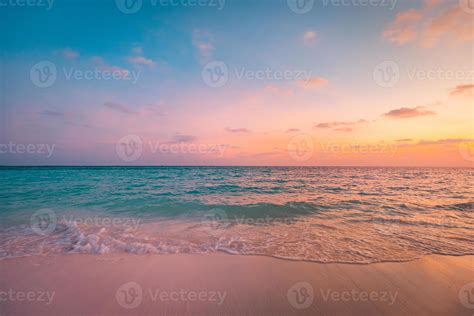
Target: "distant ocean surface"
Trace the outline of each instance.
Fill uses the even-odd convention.
[[[36,255],[61,255],[75,253],[197,254],[219,252],[244,255],[262,255],[295,260],[360,263],[409,260],[430,254],[462,255],[474,254],[474,169],[424,168],[270,167],[0,167],[0,259]]]

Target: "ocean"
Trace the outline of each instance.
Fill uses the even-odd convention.
[[[260,255],[292,260],[323,262],[365,263],[412,260],[430,254],[461,255],[474,254],[474,169],[442,168],[284,167],[0,167],[0,259],[37,255],[54,256],[76,253],[130,253],[156,255],[183,253],[199,254],[221,252],[238,255]]]

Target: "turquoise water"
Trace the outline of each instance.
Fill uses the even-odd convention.
[[[235,254],[257,254],[297,260],[309,260],[321,262],[355,262],[360,263],[409,260],[431,253],[457,255],[474,254],[473,169],[415,168],[315,168],[229,167],[89,167],[19,168],[1,167],[0,172],[0,258],[34,255],[61,255],[71,253],[141,253],[145,254],[225,252]]]

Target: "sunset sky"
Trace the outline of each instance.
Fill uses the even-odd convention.
[[[397,1],[394,7],[386,0],[378,6],[362,6],[363,1],[347,1],[345,6],[320,0],[306,13],[294,12],[286,1],[205,1],[216,6],[182,5],[193,2],[181,0],[175,5],[156,5],[150,0],[144,0],[139,11],[127,14],[120,10],[120,1],[56,1],[49,7],[0,6],[1,41],[0,122],[0,165],[251,165],[378,166],[473,166],[474,160],[474,80],[473,67],[474,11],[457,1]],[[42,87],[37,81],[37,67],[47,61],[56,68],[56,79]],[[54,145],[54,151],[50,156],[40,153],[20,153],[17,144]],[[119,148],[131,139],[139,140],[140,152],[130,159],[123,159]],[[220,65],[226,79],[214,87],[207,77],[215,65]],[[117,78],[105,80],[106,73],[113,73]],[[94,77],[83,78],[92,72]]]

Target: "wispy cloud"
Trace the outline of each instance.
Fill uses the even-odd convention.
[[[80,55],[80,53],[78,51],[74,50],[69,47],[66,47],[66,48],[56,51],[63,57],[70,60],[78,58]]]
[[[321,77],[313,77],[308,80],[300,80],[296,82],[297,87],[298,87],[305,90],[313,90],[322,88],[328,85],[329,81],[325,78]]]
[[[451,96],[456,96],[463,95],[472,96],[474,93],[474,84],[467,84],[463,85],[459,85],[453,88],[450,93]]]
[[[197,137],[190,135],[185,135],[177,134],[179,135],[175,135],[172,140],[167,143],[173,144],[180,143],[191,143],[198,139],[197,138]]]
[[[467,139],[463,138],[447,138],[449,139],[430,140],[422,140],[418,142],[418,145],[438,145],[455,144],[469,142],[473,142],[474,140],[474,139],[468,138]]]
[[[343,122],[339,121],[333,122],[328,122],[320,123],[315,126],[315,128],[330,129],[334,129],[340,131],[346,131],[344,132],[352,131],[353,128],[358,125],[367,123],[367,121],[362,119],[359,119],[361,120],[350,122]]]
[[[153,60],[145,58],[146,57],[140,56],[135,56],[133,57],[129,57],[128,60],[131,63],[135,64],[139,64],[149,66],[153,66],[156,64]]]
[[[382,33],[382,37],[387,40],[394,43],[402,45],[409,42],[413,40],[417,37],[418,32],[417,27],[417,23],[422,19],[422,15],[417,9],[411,9],[397,14],[394,21],[391,22]]]
[[[251,132],[246,128],[226,128],[226,131],[232,133],[246,133]]]
[[[104,103],[104,106],[113,110],[123,113],[123,114],[132,115],[138,114],[138,112],[129,107],[129,106],[114,102],[108,102]]]
[[[292,96],[293,94],[293,89],[283,88],[273,85],[266,85],[264,89],[265,92],[268,93],[274,94],[278,96],[285,97]]]
[[[295,128],[291,128],[287,130],[286,129],[285,133],[291,133],[298,132],[301,130],[296,128]]]
[[[315,42],[317,37],[317,32],[312,30],[307,30],[303,35],[303,40],[305,44],[311,44]]]
[[[411,9],[397,14],[394,20],[385,29],[382,33],[382,38],[388,41],[401,45],[416,41],[421,47],[430,48],[434,47],[443,39],[448,39],[460,43],[474,39],[474,34],[472,31],[472,17],[461,9],[457,2],[444,8],[439,13],[438,10],[434,10],[440,2],[435,0],[426,0],[422,9]]]
[[[37,112],[37,113],[44,116],[57,117],[65,117],[65,113],[63,112],[56,111],[52,110],[44,110]]]
[[[404,107],[392,110],[384,114],[385,117],[400,119],[417,117],[424,116],[433,115],[437,114],[433,111],[425,109],[425,107],[421,106],[413,108]]]
[[[97,66],[100,70],[105,71],[109,71],[118,74],[122,77],[126,77],[129,76],[130,72],[129,70],[121,67],[107,64],[103,58],[98,56],[93,56],[90,60],[93,64]]]
[[[202,63],[206,63],[212,58],[212,54],[214,50],[213,41],[213,36],[209,31],[200,29],[193,30],[192,39],[193,46],[197,49],[199,61]]]

